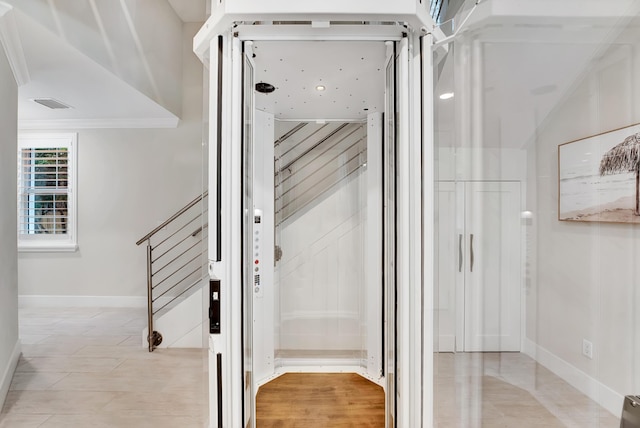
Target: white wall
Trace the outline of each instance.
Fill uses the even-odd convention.
[[[283,254],[276,273],[279,277],[279,294],[277,298],[276,323],[278,330],[276,336],[276,350],[360,350],[366,347],[366,292],[363,282],[364,269],[363,254],[366,198],[362,198],[366,178],[364,174],[356,173],[323,196],[309,209],[304,209],[282,223],[280,241]],[[313,357],[323,358],[322,353]]]
[[[109,129],[79,130],[78,135],[78,252],[69,254],[43,253],[19,253],[20,296],[116,296],[115,301],[102,299],[103,304],[141,304],[146,293],[146,250],[144,246],[136,247],[135,242],[198,195],[203,186],[202,173],[202,65],[192,52],[192,38],[198,28],[199,24],[185,24],[183,28],[182,118],[177,129]],[[48,299],[50,303],[71,304],[69,299]],[[89,299],[98,305],[101,299]]]
[[[0,46],[0,197],[2,201],[0,213],[0,408],[4,401],[13,373],[20,349],[18,337],[18,282],[16,229],[17,219],[16,193],[17,185],[17,86],[4,51]]]
[[[466,147],[438,147],[438,168],[437,181],[526,181],[526,151],[518,149],[498,148],[475,149]]]
[[[594,380],[599,390],[594,394],[604,402],[609,401],[613,407],[622,405],[622,400],[615,404],[616,394],[640,393],[640,336],[638,329],[640,298],[640,230],[637,225],[559,222],[557,218],[558,189],[557,184],[557,150],[559,144],[640,122],[640,111],[634,106],[640,86],[639,76],[633,72],[640,64],[637,54],[638,46],[613,46],[571,94],[542,127],[538,138],[529,151],[529,172],[535,174],[535,193],[530,191],[529,208],[535,208],[534,226],[536,241],[529,248],[535,252],[534,271],[529,274],[527,338],[539,347],[570,366]],[[581,354],[583,338],[593,342],[594,358],[590,360]]]

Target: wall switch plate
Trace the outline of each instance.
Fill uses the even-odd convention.
[[[591,359],[593,358],[593,343],[585,339],[583,339],[582,352],[583,355],[588,358]]]

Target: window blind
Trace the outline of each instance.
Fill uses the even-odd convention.
[[[47,234],[62,235],[67,234],[69,214],[68,210],[69,194],[69,155],[67,147],[53,148],[41,148],[27,147],[21,149],[19,153],[18,200],[18,227],[20,235],[28,235]]]

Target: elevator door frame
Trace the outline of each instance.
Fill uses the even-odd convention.
[[[410,47],[420,39],[403,34],[395,39],[385,36],[374,39],[383,42],[391,39],[399,45],[397,89],[398,105],[398,159],[395,176],[398,181],[397,255],[398,287],[398,331],[395,357],[401,362],[402,372],[398,373],[397,397],[402,397],[397,406],[393,426],[421,426],[423,421],[429,425],[430,412],[424,416],[422,410],[429,393],[420,392],[431,387],[424,382],[423,353],[428,353],[429,349],[423,338],[424,306],[421,283],[422,262],[421,247],[423,241],[421,188],[423,184],[421,124],[421,95],[411,95],[412,84],[420,84],[422,62],[413,59]],[[210,263],[211,278],[223,278],[223,291],[222,316],[224,333],[222,337],[212,337],[210,347],[212,353],[223,353],[221,389],[225,391],[220,409],[211,412],[212,418],[222,412],[223,426],[243,426],[243,377],[242,314],[232,308],[242,308],[242,249],[240,243],[242,234],[241,213],[242,178],[239,173],[242,163],[242,102],[238,102],[242,97],[242,37],[232,33],[224,36],[222,78],[210,67],[211,76],[217,80],[218,85],[212,85],[211,93],[222,99],[218,116],[214,127],[221,128],[222,159],[229,158],[228,164],[222,163],[223,196],[215,210],[219,210],[225,224],[229,223],[229,229],[222,231],[222,254],[215,254],[220,261]],[[341,36],[340,41],[358,41],[364,38]],[[257,38],[255,33],[247,35],[251,41]],[[307,38],[289,38],[285,40],[310,40]]]
[[[397,306],[395,284],[397,276],[392,269],[396,266],[395,214],[391,214],[388,225],[379,225],[384,229],[389,229],[389,235],[380,236],[387,245],[382,244],[379,262],[383,263],[386,267],[381,273],[387,271],[387,267],[391,267],[389,274],[384,281],[380,278],[380,294],[382,307],[380,311],[377,325],[370,325],[372,329],[377,327],[381,330],[375,336],[380,339],[379,349],[373,350],[379,360],[376,374],[368,372],[368,364],[359,368],[347,366],[343,367],[328,367],[324,370],[354,371],[366,378],[381,385],[385,389],[386,412],[387,426],[394,426],[399,391],[395,386],[396,380],[395,376],[397,361],[395,326],[397,322],[395,312]],[[367,126],[373,129],[380,129],[373,138],[378,138],[377,144],[382,147],[377,150],[386,152],[379,160],[381,164],[378,171],[380,183],[377,185],[381,187],[384,182],[391,181],[391,198],[397,198],[395,178],[396,164],[395,154],[387,160],[388,151],[395,153],[395,146],[397,139],[397,127],[395,123],[395,119],[398,102],[394,99],[385,101],[387,115],[382,124],[384,115],[378,114],[373,114],[368,117]],[[261,355],[255,355],[247,360],[246,350],[260,350],[260,345],[248,344],[244,340],[243,369],[243,380],[254,378],[250,385],[244,385],[244,404],[243,409],[245,422],[250,422],[255,418],[246,416],[247,411],[250,407],[253,416],[255,412],[255,401],[259,386],[286,372],[287,368],[275,369],[275,357],[272,366],[273,371],[272,376],[262,379],[250,375],[253,371],[247,364],[255,365],[258,359],[265,358]],[[397,92],[397,84],[396,79],[399,57],[396,52],[395,45],[402,42],[380,41],[381,47],[386,46],[386,57],[384,67],[389,67],[392,71],[390,76],[385,76],[385,81],[388,85],[390,77],[392,86],[391,97],[395,97]],[[243,294],[243,308],[260,309],[255,305],[247,304],[246,299],[253,299],[249,291],[254,284],[246,282],[255,266],[246,259],[243,264],[244,275]],[[251,62],[251,48],[253,40],[242,40],[244,63],[242,81],[254,80],[255,76],[247,77],[248,72],[255,73],[255,67],[246,66]],[[243,133],[243,164],[245,168],[249,165],[245,159],[246,153],[259,153],[261,149],[245,147],[247,142],[258,142],[261,129],[253,128],[254,134],[252,139]],[[255,234],[255,224],[248,223],[245,216],[243,243],[247,245],[252,245],[249,238]],[[254,111],[251,118],[246,117],[247,113],[244,104],[242,108],[243,114],[242,122],[244,133],[248,130],[247,124],[257,122]],[[243,213],[252,210],[262,210],[261,206],[255,204],[255,200],[243,202]],[[245,180],[250,179],[245,170],[243,174],[243,191],[245,195],[253,193],[249,189],[254,188],[254,183],[247,184]],[[261,323],[254,317],[243,314],[242,319],[244,324],[252,317],[255,328]],[[380,188],[380,197],[378,201],[387,203],[384,194],[387,190]],[[242,102],[255,105],[255,100],[248,99],[245,91]],[[395,212],[395,201],[393,205],[384,209],[381,205],[378,210]],[[386,84],[379,89],[384,92],[387,100],[389,91]],[[382,128],[386,128],[390,124],[391,134],[383,135]],[[254,156],[253,171],[257,168],[260,161]],[[294,371],[304,370],[317,371],[317,369],[306,369],[302,367],[295,367]],[[266,262],[272,259],[261,256],[260,265],[264,264],[262,258]],[[267,170],[266,162],[272,163],[270,158],[266,160],[262,167]],[[243,324],[243,333],[252,330]],[[388,248],[383,257],[382,250],[383,246]],[[251,397],[246,393],[249,389],[253,392]],[[349,40],[344,43],[360,41],[361,40]],[[300,40],[293,39],[286,41],[297,42]],[[389,351],[385,356],[384,349]],[[270,322],[265,318],[262,322]],[[390,378],[387,373],[394,374]],[[383,218],[388,218],[386,213]],[[245,248],[243,254],[247,253]],[[261,290],[260,294],[265,292]]]
[[[381,165],[384,182],[390,180],[391,195],[384,195],[386,191],[382,189],[383,199],[387,196],[393,199],[392,206],[387,209],[394,213],[390,216],[389,223],[382,227],[389,230],[389,234],[383,237],[387,249],[382,261],[386,271],[389,266],[393,269],[385,277],[382,292],[386,293],[383,299],[382,319],[380,323],[382,346],[380,379],[371,379],[381,381],[385,392],[386,412],[386,426],[396,426],[399,398],[402,392],[397,386],[398,344],[402,340],[397,333],[396,309],[398,304],[396,286],[398,276],[395,270],[397,266],[397,242],[395,238],[398,228],[395,214],[398,195],[396,175],[397,163],[396,145],[401,124],[397,123],[396,117],[400,109],[400,104],[397,99],[400,83],[396,78],[401,78],[402,67],[398,63],[403,60],[408,61],[408,44],[405,38],[397,42],[379,41],[387,45],[387,56],[384,67],[392,70],[392,75],[388,76],[385,70],[385,87],[379,88],[385,92],[385,100],[390,90],[386,87],[391,81],[392,99],[386,102],[385,114],[389,111],[384,121],[384,128],[391,123],[392,130],[379,141],[385,152],[391,151],[393,156]],[[257,356],[247,358],[246,351],[256,349],[253,343],[249,344],[243,339],[243,380],[253,379],[243,386],[243,407],[245,427],[255,426],[255,400],[259,386],[259,380],[249,374],[253,371],[246,364],[253,364]],[[248,130],[247,124],[254,122],[255,111],[248,119],[244,103],[255,105],[255,92],[250,100],[244,92],[242,109],[243,143],[242,163],[245,169],[251,163],[244,158],[249,153],[254,153],[255,149],[246,147],[246,143],[256,141],[257,137],[250,137],[243,133]],[[249,48],[255,40],[245,40],[241,39],[243,63],[242,82],[253,81],[255,76],[247,76],[248,72],[255,73],[255,67],[246,66],[251,62]],[[249,245],[255,230],[251,221],[247,222],[246,211],[260,209],[252,200],[242,202],[245,221],[242,241],[245,245]],[[249,292],[254,284],[245,282],[254,268],[254,264],[244,260],[243,265],[243,308],[255,309],[253,305],[247,304],[246,299],[254,299]],[[253,183],[247,184],[245,180],[250,179],[245,170],[243,174],[243,194],[247,195],[252,193]],[[242,314],[243,332],[252,331],[243,323],[255,317]],[[251,417],[245,414],[251,408]],[[248,254],[245,247],[242,254]],[[366,375],[363,369],[359,374]],[[251,397],[246,393],[251,390]],[[293,39],[288,41],[294,42],[299,40]],[[382,158],[386,160],[387,152]],[[275,377],[281,373],[274,373]]]

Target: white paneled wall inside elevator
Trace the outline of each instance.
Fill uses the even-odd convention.
[[[273,143],[292,128],[291,123],[274,120],[272,115],[256,110],[255,117],[256,134],[254,158],[254,205],[263,215],[260,226],[261,248],[269,248],[273,245],[281,255],[266,261],[264,254],[260,260],[261,288],[253,297],[253,338],[255,353],[253,362],[258,382],[267,381],[272,375],[292,370],[315,371],[349,370],[358,372],[378,382],[381,377],[382,331],[380,208],[379,182],[382,169],[381,144],[381,114],[372,114],[366,122],[354,124],[358,131],[358,139],[364,142],[356,158],[358,166],[354,167],[353,155],[331,142],[300,162],[305,168],[326,170],[329,164],[336,166],[331,176],[335,184],[329,187],[306,182],[326,182],[313,175],[298,178],[293,174],[293,180],[305,181],[299,190],[306,201],[282,221],[274,216],[274,201],[278,202],[278,179],[273,178],[279,165],[279,148],[274,154]],[[306,203],[309,194],[315,195],[311,203]],[[293,185],[290,192],[295,194],[299,189]],[[295,171],[300,165],[292,165],[291,170]]]
[[[280,227],[280,245],[284,253],[278,267],[279,279],[278,318],[275,323],[279,326],[277,349],[285,351],[315,350],[320,356],[326,351],[346,351],[359,353],[363,346],[363,334],[366,321],[364,311],[364,267],[363,260],[366,195],[363,191],[365,183],[365,173],[358,172],[347,179],[312,207],[284,222]]]

